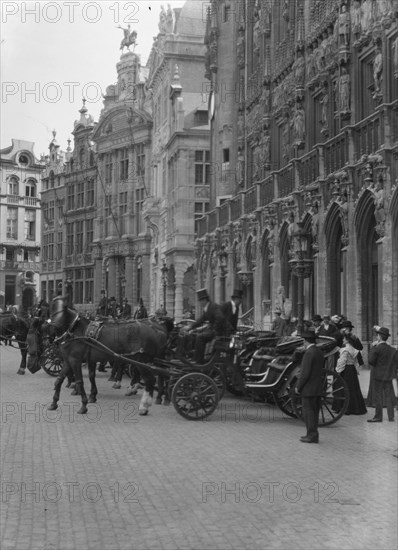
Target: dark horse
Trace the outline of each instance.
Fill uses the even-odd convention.
[[[82,405],[78,412],[82,414],[87,413],[87,403],[96,403],[97,390],[95,379],[96,363],[114,359],[123,363],[122,355],[128,358],[140,360],[158,357],[163,357],[168,337],[166,328],[155,322],[147,320],[137,321],[108,319],[101,323],[95,323],[79,315],[79,313],[67,307],[63,297],[56,297],[52,304],[51,326],[57,336],[54,341],[58,346],[64,365],[55,382],[53,401],[49,407],[50,411],[57,409],[62,384],[68,373],[72,370],[75,378],[77,392],[81,395]],[[139,415],[146,415],[151,404],[156,378],[150,367],[139,367],[139,371],[145,387],[139,407]],[[89,399],[85,393],[82,374],[82,363],[87,363],[91,390]]]
[[[20,351],[22,358],[17,374],[25,375],[27,354],[27,347],[26,340],[30,325],[29,320],[17,315],[12,312],[0,314],[0,339],[5,340],[10,340],[14,335]]]

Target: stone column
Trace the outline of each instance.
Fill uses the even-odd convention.
[[[144,304],[147,309],[149,315],[149,306],[151,302],[150,297],[151,288],[150,287],[150,255],[147,254],[142,256],[141,279],[141,296],[143,300]]]
[[[93,298],[94,304],[98,305],[99,302],[101,298],[101,291],[103,288],[103,260],[101,259],[96,259],[95,262],[94,285],[95,285],[94,292],[94,296]]]
[[[183,268],[176,266],[175,281],[175,286],[174,305],[168,299],[168,303],[167,308],[169,314],[171,314],[174,308],[174,317],[176,322],[182,321],[183,309],[183,287],[184,273]]]
[[[109,259],[109,266],[108,293],[108,297],[110,297],[115,296],[116,292],[116,262],[114,257],[113,257]]]
[[[132,308],[136,305],[136,259],[130,256],[127,256],[125,262],[126,286],[126,296]]]

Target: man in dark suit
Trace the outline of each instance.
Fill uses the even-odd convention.
[[[123,303],[121,313],[121,318],[124,319],[130,319],[131,317],[131,307],[126,297],[123,299]]]
[[[337,345],[341,347],[343,342],[343,337],[338,329],[335,325],[331,323],[331,319],[329,315],[323,315],[323,321],[317,333],[318,336],[324,336],[331,337],[336,339]]]
[[[239,315],[239,310],[242,300],[243,295],[243,291],[235,288],[231,296],[231,300],[221,305],[221,309],[223,313],[227,327],[228,333],[225,335],[230,335],[231,333],[236,332],[238,323]]]
[[[316,338],[314,330],[307,330],[302,333],[306,349],[302,359],[299,378],[295,389],[296,393],[301,394],[303,415],[307,430],[306,436],[300,438],[300,441],[307,443],[319,443],[319,438],[318,425],[321,397],[324,393],[325,389],[324,355],[322,351],[315,346]]]
[[[394,409],[395,395],[392,380],[397,376],[398,360],[398,351],[386,342],[390,335],[388,328],[384,327],[376,327],[377,338],[377,342],[369,352],[368,361],[373,370],[373,386],[375,394],[375,415],[373,419],[369,419],[368,422],[382,422],[383,418],[383,392],[385,396],[388,418],[390,422],[394,421]]]
[[[204,356],[206,343],[211,341],[217,335],[224,335],[227,330],[226,322],[222,311],[220,305],[210,301],[210,298],[206,289],[200,289],[197,293],[198,300],[201,304],[203,313],[199,318],[192,326],[190,331],[195,329],[204,325],[204,328],[196,334],[195,343],[195,350],[194,361],[198,363],[204,363]]]

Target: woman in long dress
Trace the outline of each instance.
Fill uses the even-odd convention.
[[[350,334],[344,334],[343,347],[340,351],[340,355],[336,365],[336,372],[340,374],[347,384],[349,393],[349,402],[345,415],[362,415],[367,413],[365,402],[361,390],[358,378],[358,367],[359,369],[358,358],[359,350],[354,347],[355,342]]]

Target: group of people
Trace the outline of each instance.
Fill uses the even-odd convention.
[[[364,364],[361,352],[363,347],[358,337],[351,332],[354,327],[350,321],[346,320],[341,321],[338,327],[327,315],[325,327],[325,316],[322,322],[320,316],[315,316],[312,327],[307,326],[301,336],[304,340],[306,349],[302,360],[299,378],[295,391],[302,397],[303,415],[307,429],[307,434],[301,438],[301,442],[312,443],[319,443],[318,421],[321,397],[324,391],[324,355],[315,345],[317,337],[323,335],[333,337],[341,348],[335,369],[344,379],[347,385],[349,393],[349,402],[345,414],[366,414],[367,410],[361,391],[358,378],[359,367]],[[394,409],[396,405],[396,400],[393,384],[393,380],[397,378],[398,368],[398,351],[386,341],[390,336],[389,329],[385,327],[375,326],[376,339],[369,353],[368,362],[371,368],[370,389],[374,390],[375,414],[373,418],[366,420],[370,423],[383,422],[383,401],[385,400],[389,422],[394,422]],[[338,394],[332,407],[338,412],[339,402]]]
[[[130,319],[133,317],[135,319],[143,319],[148,317],[147,311],[144,305],[142,297],[140,298],[136,309],[132,317],[132,308],[125,296],[122,301],[121,305],[119,305],[114,297],[107,298],[104,289],[101,292],[101,298],[97,310],[97,315],[105,317],[110,317],[122,319]]]

